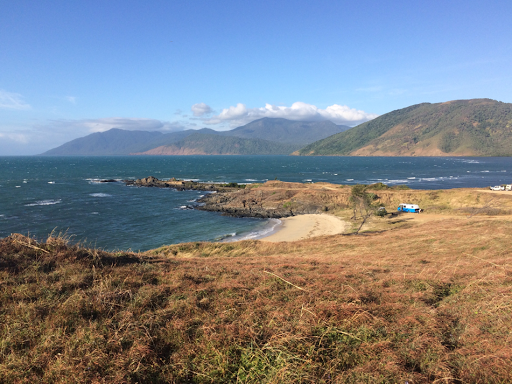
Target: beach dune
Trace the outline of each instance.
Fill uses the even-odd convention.
[[[300,240],[318,236],[331,235],[343,233],[348,230],[349,224],[342,220],[334,216],[326,214],[307,214],[303,215],[295,216],[280,219],[282,223],[276,232],[267,237],[261,239],[261,241],[275,242]]]

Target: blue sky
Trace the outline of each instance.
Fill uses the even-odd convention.
[[[204,127],[226,130],[265,116],[305,120],[327,119],[352,126],[390,111],[423,102],[440,102],[457,99],[486,98],[512,103],[512,1],[506,1],[322,1],[170,1],[25,1],[0,0],[0,155],[37,154],[75,138],[112,128],[168,131]]]

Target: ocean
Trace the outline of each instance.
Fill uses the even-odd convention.
[[[368,184],[380,182],[390,185],[404,184],[417,189],[444,189],[464,187],[487,187],[491,185],[512,183],[512,158],[432,158],[388,157],[305,157],[283,156],[124,156],[120,157],[0,157],[0,238],[17,232],[44,240],[51,232],[67,234],[73,241],[109,250],[147,250],[167,244],[195,241],[219,241],[256,238],[272,231],[279,221],[223,216],[217,213],[188,209],[204,192],[149,188],[128,187],[121,183],[98,183],[103,179],[132,179],[153,176],[163,180],[173,177],[200,181],[258,183],[275,179],[294,182],[329,182],[339,184]]]

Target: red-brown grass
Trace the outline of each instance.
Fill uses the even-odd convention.
[[[159,248],[145,254],[109,253],[68,244],[54,237],[41,244],[17,234],[0,241],[1,306],[0,311],[0,381],[6,383],[29,382],[62,383],[76,382],[143,383],[271,383],[292,382],[323,383],[511,383],[512,269],[510,254],[512,239],[509,220],[483,220],[475,217],[437,221],[395,230],[352,236],[335,236],[278,244],[249,241],[234,243],[188,243]]]

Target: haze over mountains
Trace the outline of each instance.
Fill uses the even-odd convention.
[[[351,128],[349,126],[337,125],[329,121],[305,122],[288,120],[280,118],[263,118],[229,131],[217,131],[206,128],[199,130],[188,130],[164,134],[160,132],[128,131],[115,128],[105,132],[91,134],[85,137],[78,138],[46,152],[42,155],[87,156],[142,154],[154,155],[220,154],[288,154],[308,144]]]
[[[512,104],[489,99],[452,100],[444,103],[424,103],[393,111],[352,128],[335,124],[329,121],[304,122],[275,118],[263,118],[229,131],[221,132],[206,128],[199,130],[189,130],[164,134],[159,132],[129,131],[114,129],[101,133],[95,133],[69,142],[43,154],[48,155],[125,155],[132,154],[155,155],[268,155],[276,154],[366,156],[512,156]]]
[[[441,103],[424,103],[393,111],[350,129],[306,146],[294,154],[307,155],[383,156],[512,156],[512,104],[488,99],[472,99],[470,100],[458,100]]]

